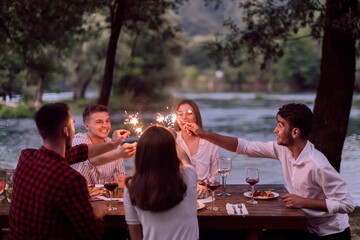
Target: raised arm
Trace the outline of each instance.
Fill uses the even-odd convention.
[[[176,143],[176,147],[177,155],[180,160],[183,164],[184,165],[191,164],[190,160],[186,152],[177,144]]]
[[[191,164],[189,157],[185,151],[176,143],[177,134],[175,130],[176,129],[171,128],[167,128],[169,132],[173,135],[176,145],[176,147],[177,155],[180,160],[184,165],[189,164]]]
[[[115,130],[112,136],[112,141],[104,143],[98,144],[89,144],[88,147],[88,158],[90,159],[101,154],[108,152],[117,148],[130,134],[130,132],[126,130]]]
[[[208,132],[203,129],[196,124],[194,123],[187,123],[185,127],[188,133],[188,134],[192,134],[197,136],[210,142],[220,147],[233,152],[237,152],[236,151],[238,145],[238,139],[234,137],[224,136],[216,133]]]
[[[134,156],[136,151],[136,147],[137,143],[136,142],[134,143],[125,143],[124,145],[120,146],[113,150],[97,156],[89,158],[89,162],[93,165],[96,166],[106,164],[120,158],[129,158]]]

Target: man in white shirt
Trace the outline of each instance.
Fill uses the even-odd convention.
[[[207,132],[195,124],[190,123],[186,126],[190,134],[194,134],[215,144],[225,149],[252,157],[267,158],[275,159],[280,161],[289,193],[282,196],[282,200],[285,202],[286,207],[293,208],[302,208],[308,219],[308,225],[307,230],[310,234],[305,234],[299,239],[323,239],[350,240],[351,238],[348,213],[351,213],[355,207],[354,201],[348,191],[347,185],[340,175],[330,164],[325,156],[320,151],[316,150],[314,146],[308,139],[311,128],[312,118],[312,112],[306,105],[293,103],[282,106],[277,114],[277,120],[278,124],[274,130],[277,136],[277,142],[254,142],[239,138],[224,136],[215,133]]]
[[[102,184],[107,180],[111,180],[111,178],[120,178],[120,181],[126,174],[123,158],[129,158],[135,155],[136,143],[131,144],[126,142],[124,145],[120,146],[112,151],[106,153],[93,158],[88,159],[87,161],[74,164],[70,166],[81,173],[86,179],[89,184]],[[87,131],[86,133],[77,133],[74,138],[72,144],[73,146],[84,143],[89,144],[95,144],[107,142],[112,140],[108,136],[111,129],[111,122],[107,106],[96,104],[91,104],[84,109],[83,114],[83,118],[84,126]]]

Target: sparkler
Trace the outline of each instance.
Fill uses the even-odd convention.
[[[163,115],[159,113],[157,113],[155,119],[158,123],[166,127],[172,127],[173,129],[174,125],[175,121],[176,121],[177,117],[175,113],[171,113],[166,115]]]
[[[125,124],[130,124],[132,129],[137,135],[139,137],[141,136],[143,131],[143,127],[140,121],[140,118],[138,117],[138,113],[134,114],[128,114],[126,110],[125,112],[126,117],[124,123]]]
[[[134,114],[128,114],[126,110],[125,113],[126,118],[125,116],[124,124],[128,124],[131,125],[131,131],[132,131],[139,137],[142,135],[143,131],[143,125],[139,116],[138,117],[139,113],[138,112]],[[162,113],[158,113],[155,115],[155,119],[157,123],[157,124],[161,125],[165,127],[169,127],[173,128],[174,124],[177,119],[177,115],[175,113],[171,113],[164,115],[160,114]]]

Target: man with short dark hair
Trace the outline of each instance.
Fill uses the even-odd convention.
[[[104,184],[105,180],[117,179],[121,181],[124,177],[126,173],[123,158],[129,158],[135,155],[136,143],[131,144],[126,142],[124,145],[120,146],[113,150],[108,152],[86,160],[86,161],[71,165],[71,167],[81,173],[86,179],[89,184]],[[90,104],[83,110],[83,120],[84,126],[87,131],[86,133],[77,133],[72,141],[72,145],[75,146],[79,144],[96,144],[111,141],[111,137],[108,137],[111,129],[111,121],[107,107],[100,104]]]
[[[69,111],[69,105],[62,103],[47,104],[40,108],[35,117],[36,124],[43,141],[43,146],[39,149],[26,149],[22,151],[19,160],[14,176],[14,185],[11,202],[9,217],[10,230],[8,235],[8,239],[85,239],[101,239],[104,232],[104,224],[102,220],[108,210],[105,203],[92,206],[89,201],[90,197],[85,178],[80,174],[71,168],[69,164],[84,161],[89,157],[95,156],[114,149],[129,136],[129,131],[119,130],[114,133],[112,142],[89,145],[83,144],[71,148],[71,143],[74,136],[74,120]]]
[[[287,207],[292,208],[302,208],[308,218],[308,225],[307,229],[309,233],[299,239],[323,239],[350,240],[351,238],[348,213],[354,211],[355,205],[351,196],[348,191],[346,183],[339,174],[330,164],[325,156],[314,147],[314,146],[308,139],[312,123],[312,112],[306,105],[293,103],[283,105],[279,110],[277,114],[277,120],[278,124],[274,130],[277,136],[277,141],[267,142],[266,143],[249,141],[244,139],[224,136],[206,131],[192,123],[187,124],[188,134],[194,134],[230,151],[236,152],[250,157],[267,158],[275,159],[280,161],[289,193],[281,197]],[[296,236],[291,237],[293,240]]]

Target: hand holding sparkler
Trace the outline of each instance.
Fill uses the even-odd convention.
[[[120,153],[120,157],[123,158],[129,158],[134,156],[136,152],[136,150],[137,142],[133,142],[135,143],[126,143],[121,146]]]
[[[112,135],[112,140],[116,145],[120,145],[126,138],[130,136],[130,132],[126,130],[122,129],[118,130],[115,130]]]
[[[205,134],[205,130],[204,130],[195,123],[186,123],[184,126],[184,128],[187,134],[189,134],[191,136],[196,136],[200,137],[204,132]]]

